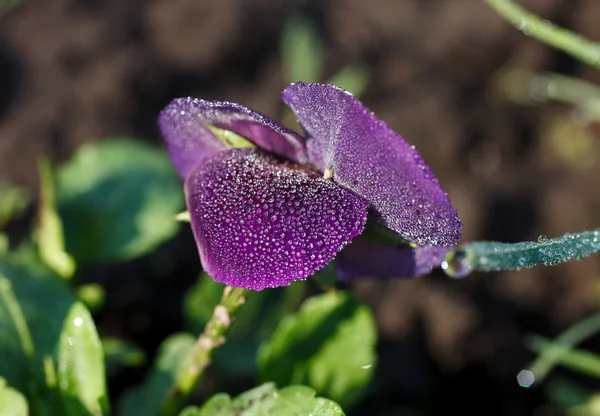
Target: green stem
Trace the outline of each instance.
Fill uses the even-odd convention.
[[[215,350],[225,342],[225,337],[235,319],[236,314],[245,301],[248,290],[226,286],[219,304],[215,307],[212,317],[206,325],[204,331],[199,337],[186,359],[186,363],[181,369],[177,376],[174,384],[169,390],[168,395],[160,411],[160,415],[169,416],[177,414],[194,391],[200,380],[204,371],[210,363]]]
[[[520,6],[509,0],[484,0],[487,4],[508,21],[520,30],[549,45],[566,53],[583,62],[596,68],[600,69],[600,44],[589,40],[577,34],[555,25],[529,12]]]
[[[587,338],[597,333],[600,329],[600,312],[596,312],[578,323],[567,329],[552,342],[553,345],[562,349],[567,350],[580,343]],[[559,360],[555,353],[555,349],[549,349],[540,354],[536,360],[531,365],[529,369],[534,375],[536,383],[540,383],[557,363]]]

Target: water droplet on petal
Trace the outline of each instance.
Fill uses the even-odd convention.
[[[539,234],[537,241],[540,242],[547,241],[548,239],[546,235],[542,234],[540,236]]]
[[[472,270],[467,261],[467,253],[462,249],[456,249],[448,252],[444,261],[442,262],[441,267],[448,276],[454,278],[463,278],[470,274],[471,270]]]

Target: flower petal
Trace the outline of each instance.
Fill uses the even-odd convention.
[[[249,140],[264,150],[290,160],[296,163],[306,163],[307,157],[304,139],[292,131],[280,125],[264,115],[241,105],[229,102],[208,101],[189,97],[173,100],[161,113],[159,117],[159,126],[168,146],[170,155],[180,174],[184,177],[204,159],[213,155],[217,152],[227,148],[204,124],[209,124],[219,128],[229,130]]]
[[[425,246],[421,247],[399,246],[389,245],[371,242],[362,236],[358,236],[347,246],[341,252],[336,259],[338,276],[342,280],[350,280],[367,277],[378,278],[402,278],[417,277],[429,274],[433,268],[440,266],[451,247]]]
[[[319,177],[298,169],[296,165],[284,166],[276,159],[256,149],[232,149],[218,154],[198,167],[186,180],[185,189],[193,229],[204,270],[217,281],[234,286],[256,290],[289,285],[292,281],[305,279],[333,259],[339,250],[363,230],[368,202],[351,191]]]
[[[158,119],[159,128],[166,143],[169,156],[177,171],[182,178],[186,178],[190,172],[194,170],[202,160],[209,158],[219,152],[227,149],[226,145],[206,127],[202,118],[194,108],[194,99],[190,98],[173,99],[161,112]]]
[[[461,222],[437,180],[416,150],[409,145],[383,122],[378,119],[355,98],[351,94],[331,85],[296,83],[287,87],[282,94],[283,101],[291,107],[307,135],[307,144],[310,161],[324,171],[333,172],[334,181],[347,187],[367,199],[378,218],[379,223],[399,233],[403,238],[421,245],[450,246],[456,244],[460,237]]]

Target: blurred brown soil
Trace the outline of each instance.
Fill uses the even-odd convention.
[[[81,143],[113,136],[132,136],[161,145],[154,118],[171,98],[189,95],[240,102],[277,118],[282,113],[279,92],[285,87],[278,48],[282,26],[296,11],[310,14],[318,23],[326,42],[326,70],[329,75],[351,62],[365,63],[371,72],[363,102],[419,149],[458,209],[464,224],[463,241],[490,239],[505,241],[533,240],[542,233],[550,237],[600,226],[600,136],[579,157],[596,163],[571,162],[552,147],[552,122],[570,117],[569,107],[552,104],[523,105],[506,100],[494,85],[499,69],[509,67],[558,72],[600,83],[600,74],[514,30],[479,0],[333,0],[329,1],[277,0],[59,0],[55,1],[25,0],[24,4],[0,20],[0,177],[37,189],[36,157],[47,153],[57,162],[67,159]],[[531,332],[553,336],[600,305],[600,255],[564,265],[506,273],[474,274],[461,281],[446,278],[440,271],[416,281],[365,281],[353,284],[352,290],[373,306],[381,333],[380,366],[372,396],[355,414],[398,414],[403,405],[426,402],[430,413],[483,410],[472,401],[475,395],[490,404],[485,414],[530,415],[542,399],[540,391],[523,391],[516,386],[515,375],[533,357],[523,345],[523,336]],[[179,299],[199,271],[191,236],[184,232],[157,255],[126,265],[112,265],[89,269],[87,279],[105,282],[109,291],[109,304],[98,319],[105,331],[131,336],[152,350],[162,337],[181,326]],[[551,20],[600,41],[600,3],[596,0],[523,0],[519,3]],[[167,280],[156,273],[156,263],[166,258],[173,274]],[[600,349],[600,339],[585,346]],[[558,137],[564,145],[571,137]]]

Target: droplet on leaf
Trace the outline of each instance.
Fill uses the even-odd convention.
[[[472,270],[467,261],[467,254],[465,250],[461,249],[456,249],[448,252],[444,261],[442,262],[441,267],[448,276],[454,278],[463,278],[470,274],[471,270]]]

